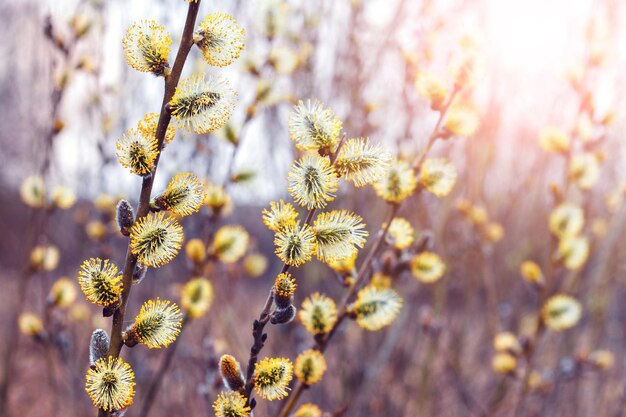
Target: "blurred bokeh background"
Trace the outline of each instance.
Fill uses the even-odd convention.
[[[393,284],[406,302],[396,322],[379,332],[365,332],[348,322],[328,350],[326,379],[303,393],[303,402],[314,402],[324,410],[352,416],[510,415],[520,379],[492,370],[493,336],[509,330],[524,340],[539,309],[540,294],[520,276],[520,264],[529,259],[544,267],[555,262],[548,218],[556,203],[567,200],[583,207],[590,255],[579,269],[555,268],[549,288],[577,296],[585,312],[578,326],[564,333],[549,333],[539,340],[533,368],[537,376],[524,415],[620,416],[624,408],[625,285],[624,274],[626,254],[621,245],[624,228],[625,160],[626,4],[618,0],[350,0],[229,0],[202,2],[200,16],[217,11],[231,13],[246,30],[243,56],[229,68],[206,69],[198,52],[193,50],[184,72],[206,71],[227,77],[240,96],[228,129],[204,136],[180,132],[164,154],[154,188],[161,191],[176,172],[189,171],[215,184],[226,184],[233,209],[216,214],[207,208],[183,221],[186,237],[206,240],[223,224],[242,224],[251,236],[247,256],[234,264],[213,263],[204,271],[213,284],[215,299],[209,314],[187,326],[150,415],[156,416],[212,415],[211,405],[220,389],[214,361],[226,352],[246,363],[252,338],[250,329],[282,264],[274,255],[273,235],[261,223],[261,210],[280,198],[288,200],[286,174],[298,154],[286,128],[289,114],[298,99],[318,98],[342,119],[347,137],[368,137],[401,157],[412,159],[424,146],[438,116],[415,83],[425,71],[451,80],[450,67],[461,50],[475,49],[481,58],[480,78],[462,100],[479,118],[478,128],[467,137],[436,142],[430,154],[449,158],[459,171],[453,193],[441,199],[427,193],[406,201],[400,212],[448,267],[442,281],[427,286],[405,273]],[[118,164],[114,142],[146,113],[159,111],[163,90],[163,79],[133,71],[124,61],[121,39],[134,20],[155,19],[170,31],[175,51],[185,19],[186,3],[181,0],[24,0],[0,2],[0,101],[0,216],[3,236],[0,240],[0,351],[2,355],[2,416],[96,415],[83,389],[89,336],[94,328],[111,326],[81,295],[67,308],[52,312],[45,304],[52,285],[62,276],[74,280],[82,260],[96,255],[123,263],[127,240],[114,228],[113,208],[121,197],[136,205],[141,181]],[[589,187],[577,187],[568,156],[541,149],[540,131],[554,125],[580,141],[577,151],[595,155],[600,177]],[[177,300],[183,283],[197,272],[182,252],[172,264],[150,272],[129,303],[132,311],[154,295]],[[388,207],[369,187],[357,189],[345,182],[330,207],[350,209],[363,216],[373,237]],[[314,290],[340,299],[343,290],[329,266],[314,261],[298,271],[297,305]],[[295,358],[312,340],[299,324],[271,328],[264,354]],[[165,353],[138,347],[125,353],[137,376],[138,399],[142,398]],[[39,315],[56,335],[45,342],[16,331],[17,316],[25,311]],[[47,208],[29,208],[20,189],[32,175],[42,179]],[[615,364],[599,371],[585,368],[589,352],[611,351]],[[58,249],[58,261],[33,267],[32,251],[39,246],[48,258],[49,244]],[[260,401],[258,416],[275,415],[278,405]],[[258,265],[258,255],[266,257],[267,265]],[[139,405],[126,415],[138,415]]]

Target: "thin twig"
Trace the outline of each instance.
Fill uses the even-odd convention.
[[[269,293],[262,311],[258,319],[253,322],[253,331],[252,331],[254,342],[251,347],[246,376],[246,383],[244,393],[247,405],[251,405],[251,394],[254,384],[254,380],[253,375],[258,356],[264,345],[268,335],[263,331],[265,326],[269,320],[270,316],[270,310],[272,306],[274,297],[273,288]]]
[[[525,355],[526,363],[519,392],[514,407],[514,417],[520,416],[523,411],[524,400],[529,390],[528,384],[533,366],[533,362],[537,346],[544,331],[544,327],[542,319],[538,314],[535,332],[527,350]],[[549,237],[548,257],[546,271],[547,284],[540,288],[539,301],[540,308],[546,300],[550,292],[557,292],[559,288],[559,281],[556,279],[558,275],[558,263],[554,258],[554,253],[557,249],[557,239],[553,236]],[[571,150],[564,154],[564,163],[563,180],[562,199],[566,199],[570,189],[571,183],[571,179],[569,173],[569,167],[572,154]],[[583,112],[586,100],[583,93],[580,98],[576,118],[580,117]],[[561,202],[559,196],[555,196],[553,203],[555,207]],[[589,69],[588,61],[584,70],[585,77]],[[574,275],[572,280],[575,284],[576,279],[579,275]],[[546,285],[551,285],[553,288],[546,288]]]
[[[317,339],[317,348],[320,352],[324,352],[329,341],[340,325],[347,316],[347,307],[350,300],[356,289],[363,280],[377,252],[385,238],[391,221],[396,215],[399,205],[394,204],[383,229],[378,235],[365,260],[360,268],[354,283],[350,288],[344,297],[340,305],[338,318],[330,331],[324,337]],[[288,401],[284,403],[278,415],[280,417],[286,417],[291,411],[296,404],[303,390],[307,388],[307,385],[299,381],[289,397]]]
[[[368,274],[369,269],[379,249],[385,241],[391,223],[397,214],[401,204],[392,204],[391,210],[382,225],[377,238],[374,242],[363,263],[359,269],[353,285],[347,291],[342,300],[338,309],[338,318],[330,331],[321,337],[316,338],[316,344],[314,347],[323,353],[327,347],[328,343],[341,324],[348,316],[348,306],[350,301],[365,279]],[[455,87],[451,93],[442,109],[440,110],[438,119],[429,137],[425,146],[415,159],[412,165],[413,171],[418,171],[435,141],[441,137],[441,126],[444,120],[448,110],[460,89]],[[291,396],[282,406],[278,413],[278,417],[287,417],[296,404],[306,385],[299,381],[293,390]]]
[[[264,346],[267,334],[263,333],[264,328],[269,320],[269,314],[273,301],[273,288],[269,295],[265,305],[258,319],[253,322],[253,344],[251,348],[250,355],[248,362],[246,376],[246,383],[244,393],[247,405],[253,405],[251,395],[254,384],[254,369],[258,359],[258,355]],[[345,141],[343,136],[338,145],[336,150],[329,155],[330,163],[334,164]],[[313,208],[308,211],[305,221],[305,225],[310,225],[317,209]],[[280,273],[286,273],[290,269],[290,265],[284,263]]]
[[[154,162],[154,167],[152,173],[143,179],[137,215],[137,221],[149,214],[149,206],[152,188],[164,142],[165,135],[171,118],[171,112],[169,105],[180,79],[186,59],[193,45],[193,33],[200,4],[200,0],[189,4],[186,21],[177,55],[171,73],[165,77],[165,90],[156,132],[159,152]],[[122,331],[127,304],[132,287],[132,278],[137,262],[137,257],[131,253],[129,241],[123,275],[123,288],[120,305],[113,315],[109,356],[118,357],[123,346]],[[111,414],[100,409],[98,417],[107,417]]]

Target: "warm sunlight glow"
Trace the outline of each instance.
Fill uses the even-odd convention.
[[[566,68],[568,62],[572,62],[574,54],[581,53],[583,46],[582,34],[584,34],[590,10],[590,2],[585,0],[556,0],[552,1],[530,0],[521,2],[511,1],[489,0],[486,8],[484,43],[485,51],[490,60],[505,72],[524,72],[528,74],[546,71],[560,73]]]

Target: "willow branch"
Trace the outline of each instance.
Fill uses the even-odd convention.
[[[340,305],[338,318],[330,331],[323,337],[318,339],[316,348],[323,353],[327,346],[330,339],[347,316],[347,307],[349,302],[359,285],[363,280],[378,250],[381,246],[386,236],[391,221],[396,215],[399,205],[394,204],[388,216],[385,224],[370,250],[365,260],[358,271],[358,273],[354,283],[345,295]],[[278,415],[280,417],[287,417],[296,404],[304,389],[308,388],[307,385],[299,381],[289,397],[288,401],[285,402]]]
[[[177,55],[171,73],[165,77],[165,83],[164,96],[156,131],[156,136],[159,152],[155,160],[151,174],[144,177],[140,193],[139,205],[137,211],[137,221],[149,214],[149,204],[154,180],[158,166],[166,132],[171,118],[171,112],[169,105],[180,79],[186,59],[193,45],[193,33],[200,3],[200,0],[189,5],[186,21]],[[113,315],[109,356],[118,357],[123,346],[122,331],[126,309],[132,286],[132,278],[137,262],[137,257],[131,253],[129,241],[123,273],[123,288],[120,305]],[[110,413],[100,410],[99,417],[108,417]]]
[[[181,333],[171,347],[167,350],[158,370],[153,379],[149,387],[148,392],[144,399],[139,417],[147,417],[150,411],[162,384],[163,379],[171,364],[180,338],[182,335],[182,331],[190,320],[189,316],[185,315],[182,324]],[[240,134],[240,140],[232,145],[234,146],[227,168],[227,175],[222,181],[222,186],[225,190],[233,183],[233,179],[236,157],[241,146],[240,145],[243,134]],[[206,235],[204,243],[208,247],[214,235],[215,227],[220,215],[213,214],[209,218],[209,224],[211,227]],[[206,265],[213,260],[209,258],[204,262],[200,266],[203,275],[206,275]],[[248,125],[252,118],[246,118],[243,124],[242,133]],[[198,269],[195,265],[194,270]]]
[[[246,404],[251,405],[251,395],[254,384],[254,380],[253,376],[256,363],[260,352],[264,346],[267,336],[264,332],[264,328],[270,317],[270,312],[274,297],[273,288],[269,293],[264,306],[258,319],[254,321],[253,326],[253,333],[252,331],[254,341],[250,351],[250,355],[247,367],[246,380],[246,384],[244,390],[244,395],[246,399]]]
[[[347,291],[342,300],[338,309],[338,318],[330,331],[321,337],[316,338],[316,344],[312,347],[323,353],[326,349],[330,340],[336,332],[339,327],[348,316],[348,306],[356,292],[369,274],[369,269],[379,250],[385,240],[392,221],[396,216],[402,203],[392,204],[391,209],[382,225],[377,237],[369,251],[363,263],[359,269],[353,285]],[[435,141],[442,136],[441,126],[450,107],[460,89],[456,86],[451,93],[443,107],[439,112],[439,117],[424,147],[413,162],[412,167],[413,171],[418,171]],[[278,417],[287,417],[295,406],[304,389],[309,386],[299,381],[293,390],[288,400],[283,405],[278,413]]]
[[[269,313],[272,306],[273,298],[273,289],[272,289],[264,307],[258,319],[253,322],[253,343],[247,367],[244,395],[246,398],[246,405],[252,405],[251,395],[254,384],[254,369],[258,359],[258,355],[264,346],[267,334],[263,333],[264,328],[269,320]],[[339,143],[336,150],[330,154],[329,158],[332,166],[334,164],[339,153],[345,142],[345,136]],[[310,225],[316,212],[315,208],[309,210],[305,219],[305,224]],[[285,273],[290,269],[290,265],[284,263],[280,273]]]

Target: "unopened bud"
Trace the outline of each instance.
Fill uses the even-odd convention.
[[[243,183],[248,182],[254,179],[256,175],[257,174],[253,171],[240,171],[232,175],[231,180],[232,182],[237,183]]]
[[[231,143],[235,145],[239,144],[239,137],[233,125],[229,124],[226,124],[223,129],[224,135],[227,140]]]
[[[85,14],[80,14],[72,17],[70,21],[70,25],[74,32],[75,38],[80,38],[86,34],[89,30],[91,26],[91,22],[90,21]]]
[[[290,322],[295,318],[297,310],[295,306],[291,304],[287,308],[281,309],[276,310],[272,315],[270,322],[273,324],[286,324]]]
[[[382,268],[381,268],[384,273],[388,273],[393,269],[394,265],[395,256],[392,250],[387,250],[382,256]]]
[[[102,329],[97,329],[92,332],[89,347],[89,358],[90,366],[94,366],[95,362],[101,359],[108,357],[109,347],[110,341],[108,335],[106,331]]]
[[[145,278],[148,268],[147,266],[141,264],[137,264],[133,273],[132,281],[133,285],[138,284]]]
[[[130,236],[130,229],[134,223],[134,214],[133,209],[129,202],[125,200],[120,200],[117,206],[116,211],[116,220],[121,233],[125,236]]]
[[[291,296],[283,296],[276,294],[274,298],[274,301],[278,309],[283,309],[287,308],[291,305],[293,304],[293,297]]]
[[[561,203],[564,199],[563,191],[562,190],[559,184],[555,183],[550,183],[550,192],[556,204],[557,204]]]
[[[258,112],[258,107],[254,104],[250,104],[247,108],[246,113],[246,117],[248,120],[253,118]]]
[[[52,128],[54,133],[57,134],[61,132],[64,128],[65,127],[65,123],[62,119],[58,118],[56,118],[53,122]]]
[[[523,262],[520,267],[520,272],[523,278],[528,282],[541,288],[545,285],[545,279],[540,266],[536,263],[528,260]]]
[[[271,92],[271,84],[267,82],[263,81],[260,81],[257,86],[256,101],[257,102],[261,102],[267,99]]]

